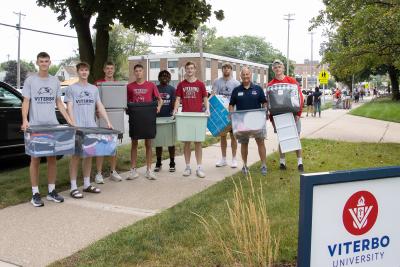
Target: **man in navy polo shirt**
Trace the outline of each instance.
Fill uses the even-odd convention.
[[[247,67],[243,67],[241,71],[241,78],[242,82],[240,86],[236,87],[233,91],[230,99],[229,108],[230,112],[234,111],[234,107],[236,106],[236,110],[244,110],[259,109],[263,107],[266,108],[266,100],[264,92],[260,86],[256,85],[251,82],[252,74],[251,70]],[[265,145],[264,140],[266,136],[266,131],[255,137],[258,148],[259,155],[262,163],[261,172],[263,175],[267,175],[266,158],[266,149]],[[249,138],[242,138],[242,137],[237,139],[241,146],[241,153],[244,166],[243,165],[242,171],[245,175],[248,173],[247,159],[248,151],[248,146]]]

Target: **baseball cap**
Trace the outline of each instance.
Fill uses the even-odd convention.
[[[227,67],[231,68],[232,70],[232,66],[231,63],[227,62],[225,62],[222,64],[222,68]]]
[[[278,65],[284,65],[282,61],[278,59],[275,59],[272,64],[273,66]]]

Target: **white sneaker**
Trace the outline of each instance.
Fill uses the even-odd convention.
[[[133,180],[139,177],[139,174],[136,170],[136,168],[134,168],[130,170],[130,175],[125,179],[129,180]]]
[[[191,175],[191,171],[190,167],[186,167],[183,173],[183,176],[190,176]]]
[[[231,168],[237,168],[238,164],[237,160],[236,159],[232,159]]]
[[[112,171],[110,177],[110,179],[117,182],[122,181],[122,177],[119,175],[117,171]]]
[[[147,170],[145,176],[148,180],[156,180],[156,175],[151,170]]]
[[[220,160],[216,163],[216,167],[222,167],[227,165],[226,159],[222,159]]]
[[[196,175],[200,178],[204,178],[206,176],[204,172],[200,169],[196,170]]]
[[[97,173],[95,177],[95,183],[100,184],[104,184],[104,180],[102,175],[101,173]]]

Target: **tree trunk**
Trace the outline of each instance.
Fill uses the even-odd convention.
[[[75,0],[67,0],[67,4],[71,15],[71,19],[77,33],[79,50],[80,60],[92,65],[94,60],[94,51],[93,46],[90,29],[90,24],[91,14],[87,15],[84,15],[79,3]]]
[[[93,80],[97,80],[104,77],[103,66],[104,64],[108,59],[109,38],[109,25],[100,25],[96,27],[96,41],[95,58],[92,66],[92,70],[91,72]]]
[[[400,100],[399,87],[399,70],[395,67],[391,65],[388,67],[388,71],[392,86],[392,99],[398,101]]]

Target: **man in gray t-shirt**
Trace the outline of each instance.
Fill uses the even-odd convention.
[[[24,83],[22,94],[24,98],[21,109],[22,113],[22,121],[21,130],[25,131],[30,125],[50,125],[59,124],[56,117],[55,108],[56,105],[68,124],[72,124],[61,99],[60,84],[57,78],[49,75],[48,71],[51,63],[49,54],[42,52],[37,55],[37,59],[36,63],[39,68],[39,72],[27,78]],[[40,195],[38,186],[40,157],[31,157],[30,170],[29,168],[32,190],[32,195],[31,203],[36,207],[45,206]],[[56,156],[47,157],[48,174],[48,191],[47,200],[53,201],[59,203],[64,201],[63,197],[58,194],[55,189],[56,173]],[[28,119],[29,112],[29,121]]]
[[[73,116],[76,126],[81,127],[97,127],[95,119],[96,102],[100,101],[99,92],[96,86],[88,83],[84,84],[78,82],[69,86],[66,90],[64,101],[65,103],[72,102]]]
[[[64,100],[67,104],[68,113],[71,118],[77,127],[98,127],[95,121],[96,107],[101,118],[104,118],[107,124],[108,128],[113,128],[110,122],[105,109],[100,99],[98,89],[93,85],[88,83],[89,72],[89,64],[82,62],[76,65],[79,81],[67,88]],[[70,195],[74,198],[82,198],[83,194],[78,189],[77,184],[78,166],[81,158],[77,155],[73,155],[70,164],[70,178],[71,186]],[[92,163],[92,157],[83,158],[83,171],[82,169],[84,183],[82,191],[90,193],[100,193],[101,190],[91,185],[90,180],[90,175]]]
[[[221,95],[229,99],[232,93],[233,89],[239,86],[241,83],[232,77],[232,65],[229,63],[224,63],[222,66],[223,77],[218,78],[214,81],[212,91],[213,89],[213,94]],[[222,159],[216,163],[216,167],[222,167],[227,165],[226,157],[227,143],[227,133],[221,133],[221,145]],[[232,154],[232,160],[231,167],[236,169],[237,165],[236,155],[237,147],[237,142],[231,130],[230,131],[231,142]]]

